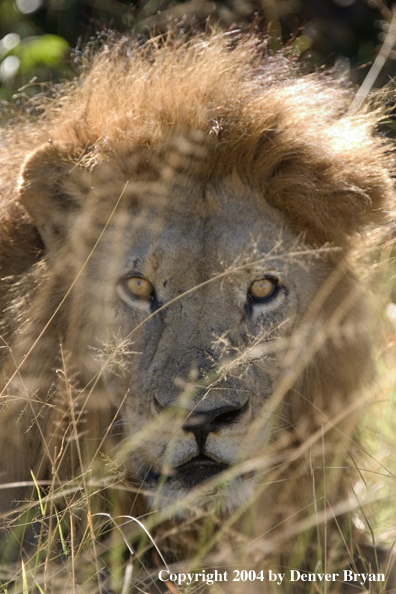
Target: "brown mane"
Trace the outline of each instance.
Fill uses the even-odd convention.
[[[284,518],[291,492],[281,484],[293,473],[297,487],[292,500],[298,512],[312,505],[312,476],[319,486],[324,457],[321,448],[328,447],[333,482],[326,485],[329,506],[345,495],[343,474],[348,446],[339,453],[340,435],[354,436],[357,396],[372,381],[373,369],[364,290],[358,280],[351,252],[387,224],[394,199],[391,144],[376,132],[383,113],[380,109],[351,110],[352,92],[326,74],[301,75],[292,57],[267,55],[264,42],[257,37],[214,33],[195,37],[187,41],[154,40],[141,47],[126,38],[102,48],[78,80],[65,85],[61,97],[48,104],[40,120],[29,122],[27,117],[1,131],[0,183],[2,212],[0,222],[0,325],[4,348],[4,426],[9,430],[8,443],[33,451],[31,465],[46,477],[53,472],[49,462],[61,448],[76,447],[60,435],[65,425],[70,432],[72,406],[65,396],[69,388],[78,406],[88,401],[85,445],[94,449],[97,463],[102,439],[113,422],[117,406],[100,386],[104,380],[89,349],[106,350],[94,333],[102,319],[91,304],[96,290],[89,288],[89,273],[97,280],[107,275],[115,285],[118,268],[107,261],[113,252],[100,244],[101,255],[90,253],[124,184],[132,179],[121,214],[130,216],[124,227],[113,219],[109,228],[118,250],[117,229],[132,229],[134,183],[147,183],[153,204],[162,184],[169,205],[177,193],[179,212],[185,193],[203,190],[197,201],[209,220],[204,187],[209,186],[213,202],[211,216],[216,209],[216,189],[224,182],[222,200],[234,191],[233,206],[241,195],[262,217],[261,237],[278,226],[288,247],[276,257],[288,259],[294,241],[305,249],[300,263],[296,257],[289,268],[312,267],[311,287],[305,287],[305,277],[291,284],[297,295],[290,309],[298,322],[287,335],[288,318],[278,324],[284,304],[267,316],[269,325],[259,334],[265,313],[235,342],[249,349],[255,335],[271,356],[260,355],[264,367],[251,384],[262,388],[260,381],[278,373],[273,424],[287,436],[285,450],[290,449],[284,469],[265,467],[272,484],[263,494],[270,501],[272,518],[262,518],[260,495],[252,504],[251,513],[258,516],[256,529],[267,535],[271,521],[285,527],[294,514]],[[113,295],[97,307],[112,303],[115,322],[113,341],[129,322],[142,332],[140,316],[160,324],[141,299],[131,303],[124,292],[116,303]],[[194,336],[205,337],[206,343],[195,345],[201,364],[211,370],[206,356],[216,323],[205,324],[198,316]],[[189,307],[192,288],[183,286],[183,278],[173,290],[186,297],[165,299],[167,320],[178,315],[172,304]],[[134,329],[113,348],[121,350],[118,378],[125,377],[122,357],[137,366],[127,343]],[[23,381],[18,385],[20,369],[28,385],[26,401],[33,404],[35,423],[23,401]],[[72,454],[66,456],[60,483],[73,475]],[[283,443],[277,434],[269,446],[281,460]],[[237,293],[247,298],[253,280],[269,280],[258,273]],[[167,381],[173,390],[181,365],[177,360]],[[140,355],[152,338],[132,336],[144,346],[131,349]],[[310,460],[312,475],[307,471],[308,449],[317,447]],[[51,324],[42,341],[35,342],[49,320]],[[282,346],[272,354],[272,333]],[[194,212],[189,202],[184,215],[183,222]],[[187,522],[186,540],[196,539]],[[169,279],[161,278],[157,285],[164,291]],[[238,322],[220,331],[239,331]],[[181,331],[172,335],[178,349]],[[239,318],[249,318],[247,304]],[[232,392],[233,374],[225,388]],[[42,452],[42,434],[49,440]],[[70,382],[65,371],[70,359]],[[207,278],[203,284],[209,291],[212,286]],[[247,380],[243,372],[234,382]],[[21,467],[28,464],[21,452]],[[190,220],[185,235],[194,227]],[[7,465],[12,475],[13,459]],[[138,502],[145,511],[144,497]],[[284,282],[276,278],[274,287]]]
[[[9,177],[10,160],[14,169],[22,162],[26,149],[48,142],[61,146],[66,153],[72,146],[72,158],[80,165],[92,166],[112,155],[128,155],[137,150],[167,147],[172,139],[194,130],[202,134],[200,141],[205,138],[206,158],[199,163],[199,175],[208,178],[222,177],[234,171],[248,184],[259,188],[270,202],[288,215],[295,225],[305,232],[313,242],[321,245],[327,241],[339,246],[346,245],[350,236],[383,219],[383,210],[393,190],[389,177],[390,160],[386,156],[388,145],[384,139],[373,135],[379,114],[364,109],[357,113],[350,113],[351,92],[323,75],[312,74],[298,77],[294,62],[284,57],[264,58],[262,44],[253,37],[231,40],[227,34],[195,38],[186,43],[170,42],[158,47],[154,40],[140,49],[127,39],[101,52],[94,60],[86,75],[61,99],[48,108],[38,125],[17,127],[5,132],[5,153],[12,153],[3,159],[3,176]],[[7,191],[15,196],[15,169]]]

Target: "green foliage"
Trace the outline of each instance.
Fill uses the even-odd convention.
[[[38,65],[42,64],[55,68],[60,66],[62,59],[66,56],[69,49],[68,43],[62,38],[55,35],[46,34],[39,37],[30,37],[23,40],[17,45],[13,52],[20,60],[20,70],[22,74],[32,73]]]

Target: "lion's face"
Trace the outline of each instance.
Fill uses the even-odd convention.
[[[263,442],[269,435],[271,397],[286,369],[290,337],[300,325],[323,280],[324,266],[288,227],[285,219],[259,196],[234,179],[207,185],[192,182],[170,188],[166,201],[150,195],[139,198],[136,182],[129,182],[71,297],[72,318],[64,346],[80,364],[79,372],[86,385],[104,385],[109,398],[119,410],[118,419],[122,419],[124,462],[131,477],[149,488],[160,485],[161,497],[155,504],[162,506],[176,500],[212,478],[208,488],[202,487],[202,502],[213,490],[218,474],[258,453]],[[86,229],[94,229],[98,211],[94,203],[105,195],[115,204],[125,182],[110,185],[95,171],[90,177],[91,191],[86,203],[92,205],[71,218],[67,248],[76,276],[89,252],[80,245]],[[220,491],[223,508],[232,509],[245,501],[251,492],[253,474],[242,470]]]

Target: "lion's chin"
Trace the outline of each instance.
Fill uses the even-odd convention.
[[[167,509],[170,514],[181,518],[196,514],[198,510],[214,509],[222,515],[227,515],[245,504],[251,498],[254,486],[253,478],[239,477],[222,482],[216,477],[228,469],[228,465],[217,462],[204,455],[200,455],[177,467],[167,471],[166,475],[160,475],[151,471],[149,475],[149,481],[156,492],[147,497],[151,509]]]

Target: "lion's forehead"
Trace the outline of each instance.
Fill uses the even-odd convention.
[[[135,212],[121,212],[114,225],[110,241],[118,242],[120,274],[139,273],[146,274],[163,275],[164,271],[173,272],[187,283],[201,282],[217,274],[222,274],[233,266],[242,275],[250,264],[257,267],[257,272],[288,267],[289,255],[296,243],[297,237],[288,227],[285,217],[268,204],[263,196],[257,196],[246,189],[235,192],[227,182],[222,188],[200,187],[194,191],[170,190],[167,202],[156,204],[154,200],[143,205]]]

